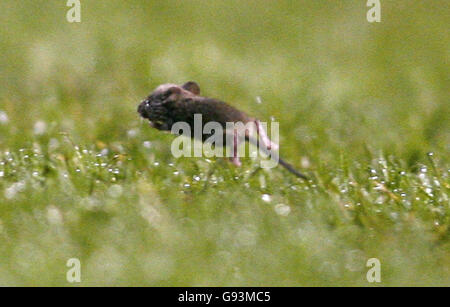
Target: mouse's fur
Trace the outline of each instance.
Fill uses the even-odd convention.
[[[202,122],[205,123],[214,121],[220,123],[224,127],[227,122],[242,122],[245,124],[253,119],[249,118],[246,114],[223,102],[215,99],[199,96],[200,92],[199,86],[194,82],[188,82],[181,86],[174,84],[164,84],[157,87],[139,106],[138,111],[142,117],[149,119],[154,127],[160,130],[170,130],[173,124],[180,121],[187,122],[192,128],[194,124],[194,114],[202,114]]]
[[[277,145],[271,142],[257,119],[250,117],[245,113],[220,100],[200,96],[200,88],[197,83],[190,81],[181,86],[174,84],[163,84],[159,86],[144,100],[140,104],[138,108],[139,114],[150,121],[151,126],[157,129],[171,131],[172,125],[178,122],[187,122],[193,130],[194,124],[194,114],[202,114],[202,122],[204,125],[209,122],[217,122],[221,124],[224,129],[224,139],[226,131],[226,123],[230,122],[234,123],[241,122],[244,124],[251,122],[255,123],[259,136],[268,149],[276,149]],[[279,161],[285,168],[299,177],[306,179],[304,175],[295,170],[292,166],[280,158]],[[238,141],[235,131],[234,143],[235,155],[232,159],[233,163],[239,166],[240,162],[236,152]],[[211,136],[206,134],[202,135],[203,141]],[[245,140],[250,141],[248,133]]]

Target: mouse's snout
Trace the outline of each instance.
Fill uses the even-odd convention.
[[[139,105],[137,111],[142,117],[147,118],[148,118],[147,110],[149,106],[149,102],[147,98],[146,100],[142,101]]]
[[[164,104],[157,100],[150,98],[146,99],[140,103],[137,110],[141,117],[142,117],[151,121],[162,121],[166,120],[168,111],[164,105]]]

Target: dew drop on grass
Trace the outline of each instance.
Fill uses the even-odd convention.
[[[290,214],[291,210],[290,206],[280,203],[281,204],[277,204],[274,209],[277,214],[281,216],[288,216]]]
[[[311,164],[311,163],[308,157],[303,156],[302,158],[301,156],[301,167],[304,168],[310,168]]]
[[[51,206],[47,208],[47,220],[48,220],[50,224],[59,225],[63,223],[63,218],[62,214],[58,208],[54,206]]]
[[[261,198],[262,198],[262,200],[266,202],[270,202],[271,200],[271,196],[268,194],[263,194]]]
[[[1,111],[0,112],[0,124],[6,125],[9,121],[9,119],[6,113],[7,112]]]
[[[150,141],[144,141],[143,144],[144,147],[148,149],[150,149],[152,144]]]
[[[132,130],[128,130],[127,134],[129,138],[133,138],[137,136],[138,134],[138,130],[134,129],[130,129]]]
[[[108,195],[112,197],[113,198],[117,198],[121,196],[123,192],[123,189],[121,185],[115,184],[110,187],[109,187],[108,191]]]
[[[25,182],[21,181],[20,181],[13,184],[9,187],[6,189],[4,194],[5,198],[10,199],[14,198],[16,195],[18,193],[24,190],[26,185]]]
[[[35,135],[42,135],[46,132],[47,128],[47,124],[43,121],[37,121],[34,126],[33,130]]]
[[[384,196],[379,196],[375,201],[375,203],[380,205],[384,203],[386,199]]]
[[[0,171],[0,177],[4,177],[4,171]]]
[[[411,202],[405,199],[402,201],[402,202],[405,208],[410,209],[411,207]]]
[[[383,186],[381,184],[377,184],[374,188],[374,190],[378,191],[383,190]]]

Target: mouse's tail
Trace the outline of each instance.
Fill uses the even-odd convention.
[[[309,178],[295,169],[292,165],[285,161],[281,158],[279,156],[278,160],[280,164],[290,172],[298,177],[303,179],[305,180],[309,180]]]
[[[265,147],[260,145],[255,138],[246,136],[246,140],[250,143],[254,145],[259,149],[263,151],[266,155],[270,156],[271,159],[275,160],[290,172],[300,178],[305,180],[309,180],[309,178],[300,172],[296,170],[293,166],[284,160],[279,157],[278,153],[274,151],[270,150],[269,150]]]

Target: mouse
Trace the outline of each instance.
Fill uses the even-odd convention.
[[[202,114],[202,123],[215,122],[220,124],[224,130],[224,140],[229,132],[226,129],[226,123],[242,123],[244,124],[253,123],[261,143],[265,146],[257,146],[272,158],[276,157],[279,163],[290,172],[296,176],[308,181],[308,177],[296,170],[293,166],[282,159],[275,153],[278,149],[278,145],[270,140],[262,124],[257,118],[249,116],[244,112],[223,101],[218,99],[201,96],[199,85],[193,81],[189,81],[181,85],[170,83],[162,84],[156,87],[139,105],[137,110],[142,118],[149,120],[151,127],[163,131],[171,131],[173,125],[178,122],[185,122],[194,130],[194,114]],[[236,131],[232,131],[233,145],[233,155],[230,159],[235,166],[242,166],[237,152],[240,141]],[[245,140],[253,144],[258,145],[257,141],[249,135],[248,131],[245,131]],[[202,134],[202,140],[204,143],[210,135]]]

